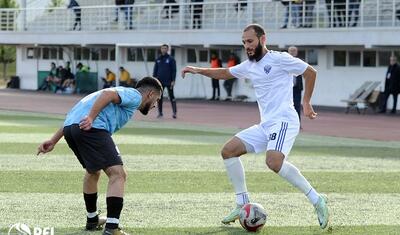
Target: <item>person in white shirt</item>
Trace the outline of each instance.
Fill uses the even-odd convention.
[[[299,119],[293,105],[293,76],[303,75],[305,82],[305,90],[303,100],[303,107],[304,115],[311,119],[315,119],[317,115],[314,111],[310,102],[316,78],[316,69],[299,59],[293,57],[287,53],[268,50],[266,46],[266,36],[263,27],[257,24],[250,24],[243,31],[242,40],[248,59],[238,65],[229,68],[205,68],[186,66],[182,71],[183,79],[187,73],[203,75],[212,78],[225,80],[234,77],[241,79],[250,79],[253,84],[260,113],[261,122],[238,133],[225,144],[221,152],[229,179],[233,185],[236,195],[236,207],[230,214],[223,218],[222,223],[228,224],[238,219],[240,208],[249,201],[244,171],[240,156],[246,153],[253,153],[266,152],[266,165],[273,171],[304,193],[315,208],[321,229],[326,229],[329,219],[329,215],[326,196],[318,193],[296,167],[286,160],[300,128]]]

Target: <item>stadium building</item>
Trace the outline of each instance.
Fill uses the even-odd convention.
[[[115,5],[114,0],[79,0],[81,25],[74,28],[76,17],[76,10],[67,7],[69,1],[65,0],[64,6],[59,8],[45,8],[50,1],[20,0],[18,9],[0,9],[0,43],[17,45],[17,74],[20,78],[20,87],[24,89],[35,90],[43,77],[49,70],[51,61],[60,66],[71,60],[73,69],[78,62],[90,67],[90,89],[101,89],[105,67],[118,74],[118,66],[124,66],[135,79],[151,74],[160,45],[165,43],[171,46],[171,54],[176,58],[178,70],[176,88],[176,98],[205,98],[211,96],[211,81],[207,78],[195,75],[186,79],[180,79],[179,71],[186,65],[209,66],[210,53],[217,53],[225,66],[230,53],[235,52],[243,61],[247,58],[241,44],[242,29],[249,23],[259,23],[267,29],[267,44],[269,49],[283,51],[293,44],[299,48],[301,57],[318,70],[318,78],[312,104],[327,106],[346,106],[340,100],[346,98],[366,81],[381,81],[380,86],[376,89],[383,89],[385,75],[391,54],[399,55],[400,22],[399,18],[400,0],[333,1],[330,5],[329,1],[317,0],[314,5],[306,1],[297,5],[291,2],[284,4],[280,1],[250,0],[246,1],[224,0],[205,0],[200,8],[190,0],[176,0],[177,4],[167,5],[162,1],[144,1],[136,0],[135,4],[123,7]],[[247,81],[240,81],[234,87],[233,96],[246,95],[250,101],[255,100],[252,84]],[[226,95],[221,83],[222,99]],[[288,21],[285,28],[285,17]]]

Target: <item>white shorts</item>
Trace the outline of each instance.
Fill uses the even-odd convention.
[[[257,153],[264,152],[271,150],[281,152],[287,157],[290,152],[295,140],[295,139],[299,132],[299,123],[277,122],[271,125],[258,124],[244,130],[234,135],[246,143],[244,145],[249,145],[253,148],[246,151],[252,153],[253,152]]]

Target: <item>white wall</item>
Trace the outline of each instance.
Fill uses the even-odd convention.
[[[382,90],[384,86],[384,76],[386,71],[386,67],[374,67],[370,68],[364,67],[333,67],[333,62],[330,60],[332,51],[329,49],[319,49],[317,70],[318,74],[316,86],[312,100],[313,104],[318,105],[344,107],[347,105],[339,100],[347,98],[352,93],[365,81],[369,80],[382,82],[381,86]],[[175,48],[175,54],[177,65],[177,74],[175,90],[175,94],[177,98],[210,98],[212,94],[211,79],[200,75],[189,75],[184,79],[181,78],[181,71],[184,66],[191,65],[205,67],[209,67],[209,63],[187,64],[186,52],[186,48]],[[21,79],[21,89],[37,89],[37,70],[49,70],[50,63],[54,61],[58,65],[64,65],[65,61],[69,60],[64,49],[64,61],[46,60],[26,59],[26,50],[19,46],[17,49],[17,74]],[[141,78],[152,74],[154,62],[147,62],[148,67],[147,71],[144,62],[126,62],[126,52],[123,48],[121,55],[121,65],[130,72],[131,76],[135,78]],[[112,61],[80,61],[82,63],[90,66],[92,72],[98,72],[99,76],[99,89],[101,89],[103,84],[100,78],[105,76],[104,71],[106,67],[116,73],[116,63]],[[238,80],[233,89],[233,96],[244,95],[248,96],[250,100],[255,101],[255,95],[251,82],[243,80]],[[221,96],[222,100],[226,97],[226,93],[223,87],[223,81],[220,81]],[[243,50],[242,61],[246,58]],[[78,61],[74,61],[73,67]]]
[[[328,58],[332,58],[332,50],[326,49],[320,49],[319,52],[319,65],[314,67],[318,70],[316,86],[312,100],[312,104],[319,105],[330,106],[345,107],[346,103],[340,101],[341,99],[345,99],[366,81],[382,81],[380,88],[383,90],[384,86],[384,79],[387,67],[334,67],[333,62]]]

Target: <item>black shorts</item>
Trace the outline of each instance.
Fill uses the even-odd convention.
[[[88,131],[81,130],[78,124],[72,124],[74,125],[67,126],[63,128],[64,137],[69,146],[72,150],[81,164],[88,172],[93,173],[102,169],[105,169],[111,166],[118,165],[123,165],[121,157],[118,150],[111,137],[110,133],[105,130],[101,129],[92,128]]]

